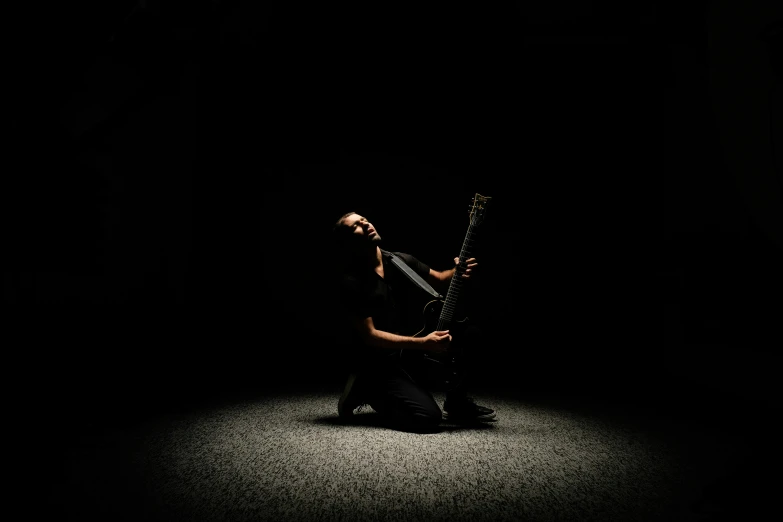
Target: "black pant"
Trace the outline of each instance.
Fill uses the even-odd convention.
[[[373,409],[381,415],[385,422],[393,428],[407,431],[424,432],[434,430],[441,421],[442,417],[441,409],[428,389],[417,383],[401,365],[395,364],[389,364],[366,371],[359,377],[367,394],[368,402]]]
[[[382,416],[391,427],[408,431],[431,431],[442,421],[442,412],[430,390],[440,388],[446,392],[446,401],[465,396],[468,384],[467,375],[465,371],[469,363],[470,348],[478,342],[479,330],[474,327],[463,330],[453,341],[447,354],[429,356],[419,352],[396,354],[383,358],[378,364],[364,370],[360,375],[361,385],[371,407]]]

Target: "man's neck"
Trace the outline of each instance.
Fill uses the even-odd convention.
[[[380,249],[376,244],[369,255],[369,260],[373,268],[382,265],[382,254]]]

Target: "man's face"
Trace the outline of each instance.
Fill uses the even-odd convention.
[[[343,224],[351,230],[353,237],[362,242],[373,243],[381,242],[381,237],[370,222],[364,217],[358,214],[352,214],[344,219]]]

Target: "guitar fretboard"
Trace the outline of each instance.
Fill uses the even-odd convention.
[[[462,245],[459,257],[459,263],[455,273],[451,280],[445,299],[437,325],[437,330],[448,330],[453,320],[459,295],[464,282],[462,276],[465,269],[464,263],[470,257],[474,241],[473,239],[474,229],[473,223],[471,221]]]

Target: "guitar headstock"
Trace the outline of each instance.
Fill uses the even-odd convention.
[[[470,219],[472,225],[476,225],[480,224],[484,217],[486,210],[486,208],[491,198],[491,197],[482,196],[481,194],[476,193],[473,199],[470,210]]]

